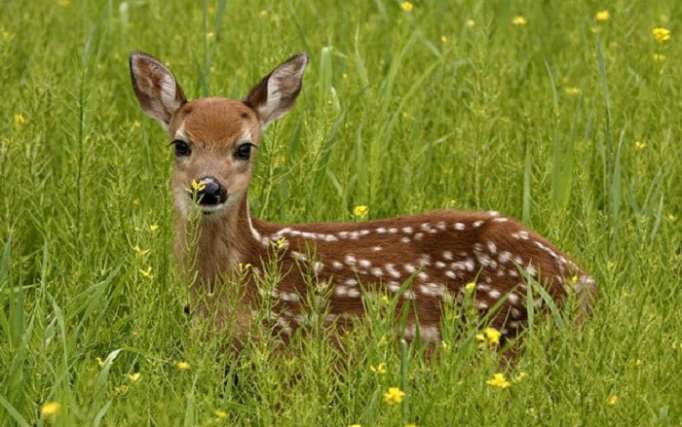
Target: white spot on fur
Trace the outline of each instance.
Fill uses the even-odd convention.
[[[512,254],[508,251],[503,251],[499,254],[498,258],[499,262],[503,264],[509,262],[507,261],[511,260]]]
[[[390,275],[395,278],[400,278],[401,276],[400,272],[394,268],[394,264],[390,263],[387,263],[385,267],[385,268],[389,275]]]
[[[401,296],[405,299],[410,300],[415,300],[416,298],[416,294],[411,290],[407,290],[403,292]]]
[[[277,324],[285,334],[289,335],[293,332],[291,327],[288,322],[284,317],[278,317],[276,322]]]
[[[431,283],[425,283],[427,284],[419,285],[419,289],[422,294],[426,296],[437,297],[442,297],[446,290],[444,286],[439,284]]]
[[[282,301],[289,302],[298,302],[300,299],[298,294],[294,292],[281,292],[279,293],[279,297]]]
[[[295,259],[301,261],[305,261],[307,260],[306,256],[299,252],[295,251],[291,251],[291,256]]]

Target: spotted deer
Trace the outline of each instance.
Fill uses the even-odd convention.
[[[276,225],[250,216],[247,196],[255,155],[267,126],[290,110],[299,94],[308,57],[304,54],[295,54],[262,79],[243,100],[209,97],[188,101],[172,73],[159,61],[145,53],[133,52],[130,57],[130,69],[134,91],[144,112],[159,122],[167,132],[175,153],[175,164],[172,187],[177,214],[176,251],[182,263],[194,273],[191,288],[196,291],[234,282],[225,280],[246,264],[252,267],[242,282],[237,306],[238,328],[248,328],[252,311],[263,298],[257,287],[257,278],[276,255],[281,279],[268,297],[273,299],[272,309],[278,335],[285,339],[306,321],[304,303],[311,278],[328,289],[326,321],[342,326],[364,313],[363,295],[368,292],[379,292],[395,298],[397,310],[410,303],[404,336],[409,340],[418,336],[425,342],[439,342],[444,300],[460,301],[469,294],[477,311],[484,315],[494,308],[490,322],[508,338],[515,336],[526,324],[529,281],[539,284],[556,302],[563,302],[571,291],[576,292],[579,309],[587,312],[596,290],[594,281],[544,238],[512,219],[494,212],[444,211],[363,222],[347,222]],[[186,261],[187,226],[192,209],[201,211],[194,262]],[[199,307],[228,317],[225,301],[213,301],[209,308],[203,302]]]

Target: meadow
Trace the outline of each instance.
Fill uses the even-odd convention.
[[[4,100],[0,120],[0,426],[202,426],[221,425],[276,426],[613,425],[682,426],[682,185],[680,21],[682,3],[676,0],[486,1],[302,1],[35,0],[3,3],[0,15],[0,86]],[[241,98],[268,71],[295,52],[306,51],[311,59],[300,99],[288,116],[268,128],[249,196],[253,216],[279,222],[358,220],[353,208],[367,205],[367,219],[446,208],[494,210],[516,217],[554,242],[596,278],[600,292],[591,318],[579,328],[568,310],[537,314],[523,338],[517,360],[507,367],[497,350],[479,342],[480,324],[451,309],[443,342],[428,359],[421,348],[399,342],[382,300],[366,300],[370,317],[344,338],[344,352],[331,345],[328,331],[315,324],[283,349],[261,329],[239,354],[225,350],[230,337],[205,334],[183,312],[189,293],[172,259],[173,211],[169,183],[173,153],[160,126],[142,114],[132,91],[127,61],[131,49],[143,50],[167,62],[190,98],[213,95]],[[504,375],[506,388],[489,383],[496,373]],[[394,386],[405,395],[386,394]]]

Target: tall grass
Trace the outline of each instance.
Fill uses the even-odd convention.
[[[410,13],[388,0],[352,2],[316,1],[113,1],[58,0],[5,3],[0,14],[0,79],[3,101],[0,129],[0,425],[381,425],[679,425],[682,420],[682,337],[680,142],[679,4],[674,0],[644,2],[418,1]],[[271,68],[295,52],[306,50],[312,59],[296,109],[268,130],[250,194],[252,213],[279,222],[350,220],[353,205],[366,204],[372,219],[439,208],[494,209],[519,218],[555,242],[595,276],[601,289],[594,314],[582,328],[576,327],[570,312],[535,313],[515,363],[506,368],[497,352],[478,346],[479,323],[464,308],[448,307],[444,343],[427,357],[423,348],[398,341],[389,314],[395,302],[367,299],[368,320],[358,322],[339,352],[321,323],[324,313],[312,311],[304,332],[283,349],[267,332],[267,317],[240,352],[227,351],[231,330],[216,338],[199,329],[182,311],[189,295],[172,259],[172,203],[168,189],[171,161],[162,130],[139,111],[130,86],[126,55],[137,48],[167,61],[190,98],[212,94],[240,98]],[[401,404],[387,405],[383,395],[389,387],[399,387],[407,394]],[[485,382],[501,369],[513,385],[504,390]],[[658,44],[650,33],[658,25],[672,30],[672,40]],[[40,414],[46,401],[60,404],[57,415]],[[611,12],[607,22],[595,22],[598,8]],[[511,23],[517,14],[526,17],[526,26]],[[274,286],[275,276],[261,285]]]

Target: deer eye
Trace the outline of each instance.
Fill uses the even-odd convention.
[[[243,160],[249,160],[249,159],[251,155],[251,149],[254,145],[250,143],[244,143],[240,145],[239,145],[236,150],[234,155],[236,159]]]
[[[191,153],[191,149],[190,145],[186,142],[182,140],[175,140],[170,144],[173,144],[175,148],[175,153],[176,157],[180,157],[189,156]]]

